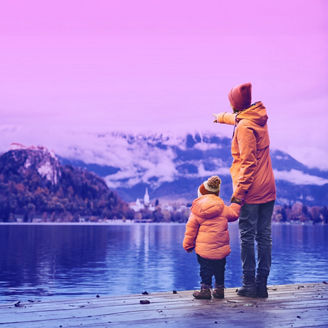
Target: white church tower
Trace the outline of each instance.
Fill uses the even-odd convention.
[[[148,191],[148,189],[147,187],[145,192],[144,199],[144,204],[147,208],[148,207],[150,203],[150,199]]]

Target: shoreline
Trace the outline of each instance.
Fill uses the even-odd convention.
[[[128,221],[124,222],[117,220],[111,220],[113,221],[101,222],[0,222],[0,226],[16,225],[23,226],[30,226],[34,225],[47,226],[103,226],[108,226],[119,225],[123,226],[140,225],[184,225],[188,222],[140,222]],[[294,221],[292,222],[272,222],[272,225],[281,225],[304,226],[328,226],[328,224],[318,223],[314,224],[310,222],[300,222]],[[237,220],[236,222],[229,223],[229,225],[236,224]]]
[[[39,225],[44,225],[48,226],[52,225],[63,226],[106,226],[119,225],[123,226],[125,225],[127,226],[136,225],[184,225],[187,223],[171,222],[139,222],[127,221],[125,222],[113,220],[114,221],[104,222],[0,222],[0,226],[3,225],[20,225],[24,226]]]

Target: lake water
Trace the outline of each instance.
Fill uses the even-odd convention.
[[[0,302],[47,300],[57,298],[92,297],[98,295],[112,295],[140,293],[146,290],[150,292],[193,289],[199,286],[199,269],[195,253],[187,254],[182,247],[185,224],[123,224],[121,225],[0,225]],[[286,225],[274,224],[273,229],[273,261],[269,284],[281,284],[328,281],[328,226]],[[233,222],[230,226],[231,247],[233,251],[227,259],[226,278],[226,287],[240,286],[241,280],[240,250],[237,224]]]

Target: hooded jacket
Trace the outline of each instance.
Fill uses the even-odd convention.
[[[232,124],[236,126],[232,141],[231,150],[233,158],[233,162],[230,170],[233,183],[233,197],[241,199],[250,204],[256,204],[265,203],[276,199],[276,190],[269,149],[270,142],[269,138],[267,122],[268,118],[266,110],[262,102],[257,102],[246,109],[241,111],[236,114],[225,113],[221,113],[218,118],[218,123]]]
[[[186,225],[186,229],[183,242],[183,246],[186,251],[191,250],[195,248],[195,252],[202,257],[215,260],[222,259],[229,255],[231,251],[229,241],[228,222],[237,220],[240,210],[240,205],[236,204],[232,204],[229,206],[224,205],[223,200],[217,196],[212,194],[206,194],[194,200],[192,205],[190,217]]]

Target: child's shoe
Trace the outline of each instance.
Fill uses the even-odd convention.
[[[199,299],[211,299],[211,291],[210,286],[203,284],[201,286],[201,290],[199,291],[195,291],[193,294],[194,298]]]
[[[224,287],[223,285],[219,285],[215,284],[215,287],[212,294],[214,298],[219,299],[223,299],[224,297]]]

